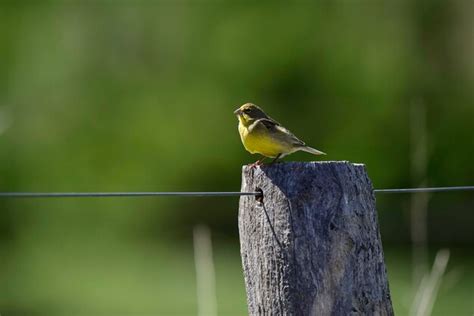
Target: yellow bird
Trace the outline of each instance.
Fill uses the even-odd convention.
[[[233,112],[237,115],[239,122],[238,129],[243,144],[246,150],[253,154],[257,153],[264,156],[254,164],[259,165],[266,157],[275,158],[273,162],[280,158],[297,151],[304,151],[316,155],[325,155],[325,153],[308,146],[294,135],[290,131],[268,116],[264,112],[261,108],[254,104],[250,103],[246,103]]]

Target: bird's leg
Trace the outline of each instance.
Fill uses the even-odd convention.
[[[274,164],[276,161],[277,163],[277,161],[281,156],[282,154],[281,153],[279,154],[274,158],[270,164]]]
[[[251,168],[255,168],[256,166],[260,166],[266,158],[267,157],[263,156],[261,158],[254,163],[250,165]]]

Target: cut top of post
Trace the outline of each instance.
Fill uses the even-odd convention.
[[[260,180],[266,179],[279,188],[287,199],[295,198],[311,189],[312,193],[320,189],[321,194],[344,190],[344,194],[361,194],[360,189],[370,189],[369,195],[373,196],[373,186],[367,174],[365,165],[360,163],[353,163],[346,161],[324,161],[322,162],[296,162],[278,163],[253,167],[249,165],[243,166],[243,182],[247,179],[252,179],[256,187],[251,187],[247,186],[246,190],[262,191],[265,197],[265,181],[261,182]],[[363,187],[353,186],[344,187],[344,183],[353,183],[356,178],[363,181],[367,185]],[[263,187],[258,187],[259,182]]]

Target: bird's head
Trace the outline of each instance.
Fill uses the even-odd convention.
[[[262,109],[256,105],[251,103],[246,103],[233,112],[236,114],[239,120],[243,125],[247,126],[251,124],[255,121],[259,119],[265,118],[269,117],[264,113]]]

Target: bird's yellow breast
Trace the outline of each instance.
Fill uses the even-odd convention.
[[[273,158],[280,154],[289,152],[289,148],[280,142],[275,139],[268,133],[263,132],[256,130],[249,131],[248,127],[245,126],[241,123],[239,123],[239,133],[243,144],[247,151],[253,154],[256,153],[264,155],[264,156]]]

